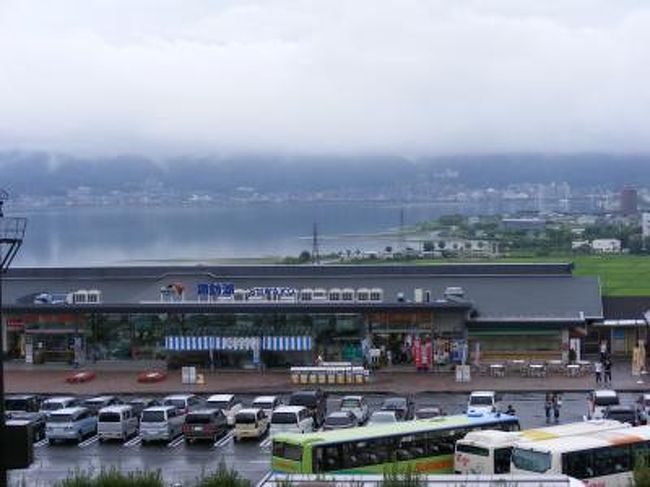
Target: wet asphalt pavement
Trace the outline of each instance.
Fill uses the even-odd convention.
[[[213,471],[222,461],[255,483],[269,471],[270,459],[269,439],[265,438],[261,440],[237,442],[229,434],[214,444],[203,444],[185,445],[182,437],[168,444],[141,446],[138,437],[126,443],[99,443],[96,437],[88,439],[79,445],[71,444],[48,446],[45,441],[36,445],[34,452],[34,462],[29,469],[11,471],[9,485],[50,486],[77,470],[95,472],[113,467],[125,471],[144,470],[161,470],[165,480],[170,486],[176,483],[190,487],[201,473]],[[540,393],[503,394],[501,403],[503,409],[512,404],[524,429],[546,425],[543,405],[545,396]],[[416,408],[428,405],[440,406],[448,414],[457,414],[466,411],[467,394],[452,394],[438,393],[415,395]],[[559,423],[581,421],[586,413],[586,395],[582,393],[565,393]],[[385,396],[377,395],[365,395],[371,410],[378,409]],[[328,412],[338,409],[339,395],[329,395]],[[631,393],[621,393],[621,404],[632,404],[638,395]],[[252,396],[240,395],[243,402],[246,406],[253,400]]]

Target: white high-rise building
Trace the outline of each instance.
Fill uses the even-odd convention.
[[[642,213],[642,234],[644,238],[650,237],[650,212],[646,212]]]

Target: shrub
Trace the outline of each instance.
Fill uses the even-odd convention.
[[[56,484],[56,487],[164,487],[161,471],[137,471],[124,473],[113,467],[108,470],[102,470],[95,478],[90,472],[78,470],[66,479]]]
[[[400,468],[397,463],[394,463],[384,470],[383,479],[383,487],[424,487],[425,483],[420,473],[417,472],[414,467],[410,465]]]
[[[205,475],[198,479],[197,478],[196,487],[251,487],[251,482],[240,475],[236,470],[228,468],[222,460],[216,471],[211,474]]]

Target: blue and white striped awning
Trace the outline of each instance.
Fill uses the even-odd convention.
[[[312,349],[312,336],[264,336],[262,339],[262,350],[271,351],[307,351]]]
[[[230,350],[236,351],[261,349],[267,351],[308,351],[312,349],[312,338],[309,336],[265,336],[261,338],[261,344],[259,337],[232,337],[210,336],[165,336],[165,349],[172,351],[189,351]]]

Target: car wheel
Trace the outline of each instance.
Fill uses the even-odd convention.
[[[51,446],[55,444],[55,440],[53,439],[48,439],[48,444]]]
[[[83,440],[83,435],[80,430],[77,434],[76,440],[77,444],[81,443]]]

